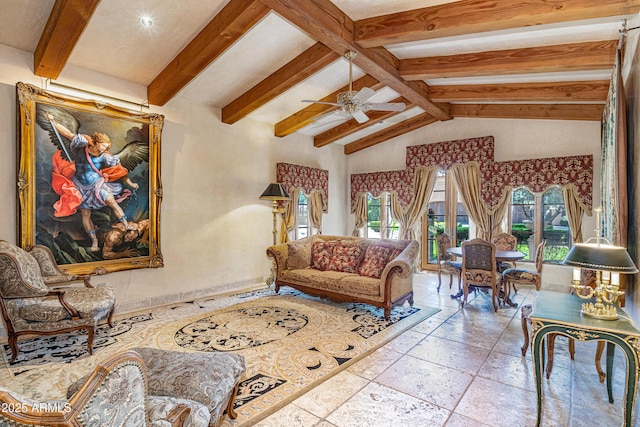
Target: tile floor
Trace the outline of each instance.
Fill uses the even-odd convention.
[[[535,426],[536,396],[530,350],[523,359],[520,349],[523,342],[519,309],[502,307],[494,314],[489,295],[478,293],[463,310],[457,300],[451,299],[447,281],[437,294],[437,275],[423,272],[414,276],[415,303],[442,308],[439,313],[417,325],[367,357],[317,387],[259,423],[259,427],[304,426],[332,427],[417,426],[433,427],[440,426],[454,427],[487,426],[524,427]],[[542,426],[622,426],[622,405],[626,362],[621,353],[617,351],[614,371],[614,404],[609,404],[605,384],[599,383],[594,364],[595,343],[576,342],[575,362],[569,357],[565,338],[558,338],[556,345],[554,366],[551,378],[544,381],[545,402]],[[519,304],[533,300],[535,292],[523,286],[513,300]],[[634,413],[635,425],[640,425],[639,404]]]

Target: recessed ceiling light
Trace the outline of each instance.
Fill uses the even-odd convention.
[[[153,21],[150,17],[146,16],[144,16],[140,18],[140,22],[143,26],[147,27],[151,27],[153,25]]]

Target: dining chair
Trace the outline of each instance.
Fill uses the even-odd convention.
[[[492,243],[496,245],[496,251],[517,251],[517,237],[511,234],[507,233],[500,233],[492,239]],[[502,261],[498,263],[497,270],[501,272],[509,268],[516,268],[516,261],[508,262]]]
[[[520,268],[508,268],[502,272],[502,279],[505,289],[505,298],[509,298],[511,287],[517,292],[515,285],[534,285],[537,291],[539,291],[541,286],[541,282],[543,263],[543,258],[546,239],[544,239],[537,247],[535,255],[535,270]]]
[[[470,286],[482,288],[486,288],[491,289],[492,301],[495,312],[498,308],[498,298],[501,285],[502,275],[497,272],[496,257],[496,247],[493,243],[477,238],[472,240],[463,242],[461,246],[463,255],[462,266],[463,298],[461,302],[462,308],[466,304]]]
[[[462,267],[461,262],[454,261],[454,256],[447,251],[452,247],[452,241],[450,236],[444,232],[435,237],[436,245],[436,250],[438,269],[438,285],[437,289],[439,293],[441,282],[441,274],[448,274],[450,278],[450,281],[449,285],[451,290],[454,275],[458,276],[458,290],[460,290],[461,280],[461,275]]]

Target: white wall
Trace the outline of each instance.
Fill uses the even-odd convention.
[[[411,146],[490,135],[494,137],[495,151],[495,161],[523,160],[537,158],[583,155],[594,155],[594,188],[599,188],[600,162],[600,122],[582,121],[531,120],[458,118],[449,121],[436,123],[348,156],[347,163],[348,174],[404,169],[406,162],[406,147]],[[571,269],[563,266],[545,265],[543,277],[543,288],[566,291],[571,281]],[[595,217],[584,216],[583,227],[585,240],[595,235]],[[349,215],[347,229],[352,230],[354,226],[354,215]],[[599,192],[594,193],[593,206],[599,206]]]
[[[96,278],[93,283],[106,283],[115,288],[119,313],[140,308],[262,284],[269,273],[271,264],[265,253],[266,247],[272,244],[272,216],[270,203],[257,199],[268,184],[276,179],[276,162],[286,162],[329,170],[329,211],[323,218],[325,234],[346,234],[345,181],[346,160],[340,145],[314,149],[311,137],[293,134],[285,138],[276,138],[270,125],[247,118],[233,125],[220,123],[220,110],[206,105],[197,105],[179,96],[162,107],[153,107],[148,111],[165,115],[161,153],[161,175],[164,195],[161,207],[161,246],[165,267],[160,269],[142,269],[119,272]],[[16,243],[16,111],[15,84],[20,81],[42,87],[43,82],[32,74],[32,54],[0,45],[0,194],[3,202],[0,206],[0,238]],[[61,83],[107,95],[140,102],[147,97],[144,87],[71,66],[59,79]]]

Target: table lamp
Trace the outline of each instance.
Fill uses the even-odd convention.
[[[278,183],[270,183],[268,186],[260,196],[259,199],[264,200],[271,200],[273,203],[272,211],[273,213],[273,245],[277,245],[277,221],[278,205],[278,201],[289,200],[290,196],[284,188],[282,184]]]
[[[614,320],[618,318],[617,310],[614,304],[618,301],[618,297],[624,294],[619,288],[620,281],[619,274],[633,274],[639,272],[625,248],[612,245],[606,238],[598,237],[589,239],[586,243],[575,244],[564,259],[563,263],[574,267],[572,287],[576,290],[578,297],[582,299],[590,299],[595,297],[595,303],[583,303],[581,313],[584,315],[605,320]],[[596,270],[596,288],[580,284],[581,268]]]

